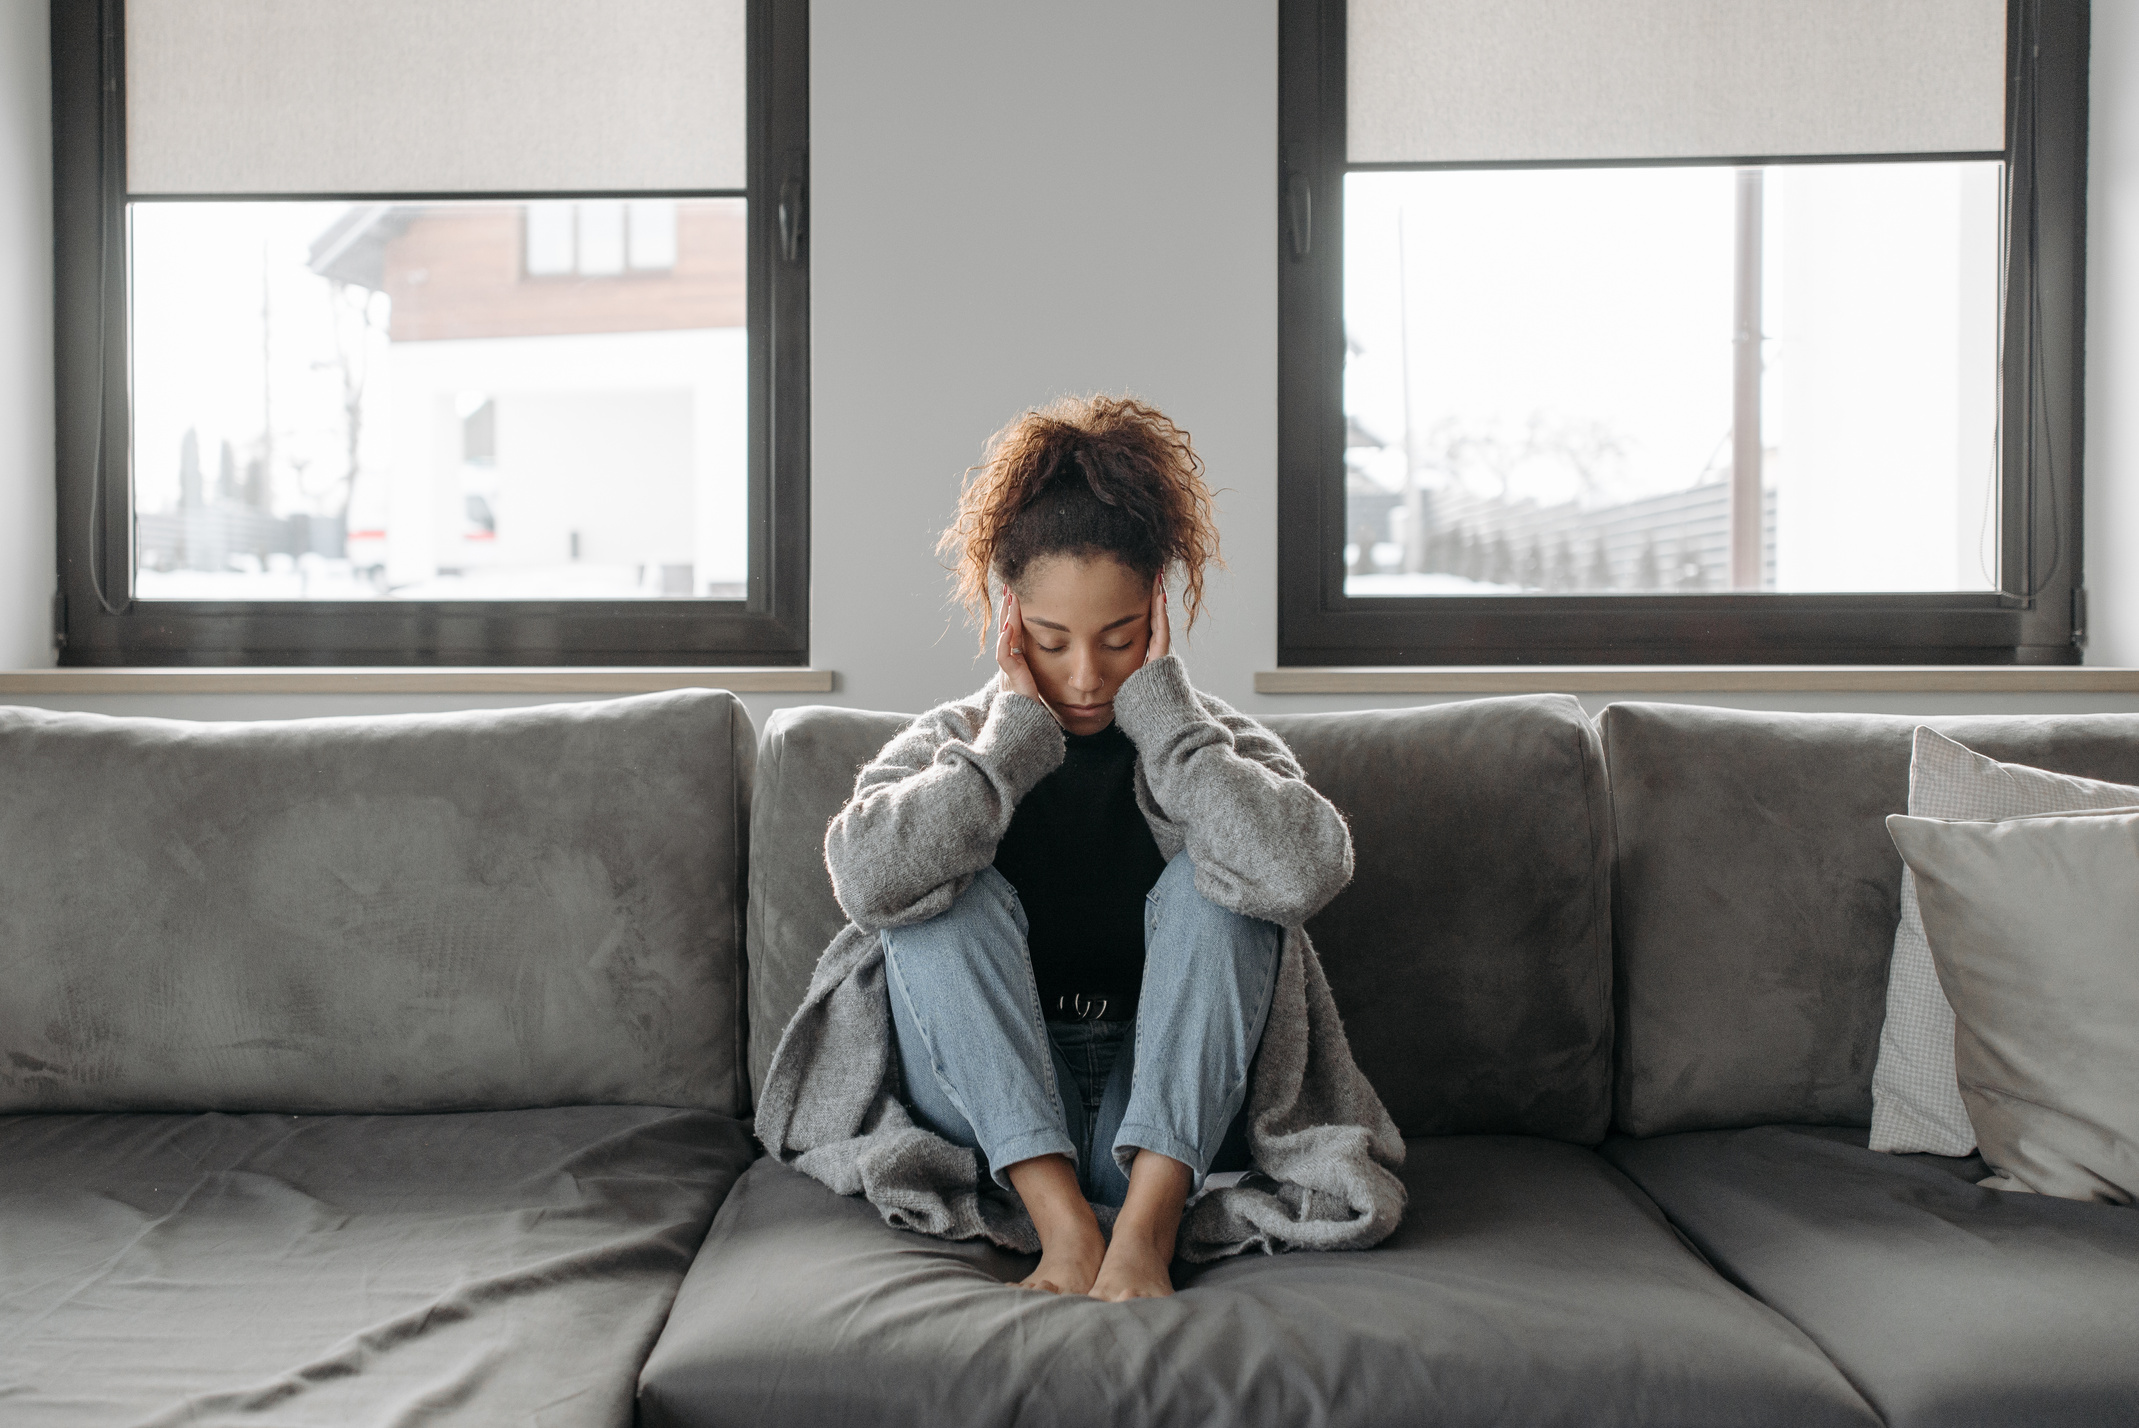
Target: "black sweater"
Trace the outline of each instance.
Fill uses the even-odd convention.
[[[1059,1005],[1064,997],[1107,997],[1105,1020],[1125,1020],[1134,1010],[1142,977],[1145,897],[1164,870],[1165,862],[1133,795],[1137,748],[1117,724],[1093,735],[1065,734],[1065,760],[1018,803],[993,863],[1016,889],[1029,922],[1029,949],[1044,1013],[1051,1019],[1078,1019],[1074,1009]]]

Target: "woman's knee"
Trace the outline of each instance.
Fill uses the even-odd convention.
[[[954,1018],[973,1015],[975,1007],[1031,1004],[1033,1019],[1039,1016],[1032,980],[1024,917],[1011,884],[991,867],[982,870],[943,913],[926,921],[885,930],[880,936],[888,973],[915,1018],[925,1023],[946,1015]]]
[[[1170,908],[1202,913],[1206,910],[1219,910],[1205,898],[1195,884],[1196,868],[1189,854],[1184,849],[1172,857],[1147,895],[1146,921],[1154,931],[1161,916]]]
[[[1022,905],[1014,887],[1000,871],[991,865],[982,868],[958,895],[951,906],[942,916],[973,920],[993,921],[1005,917],[1022,938],[1027,933],[1028,927]]]
[[[1029,927],[1014,888],[1003,875],[991,866],[981,869],[943,912],[925,921],[885,929],[881,939],[888,955],[947,942],[992,944],[1002,941],[1007,952],[1012,945],[1021,953]]]
[[[1199,919],[1222,926],[1235,936],[1271,942],[1274,948],[1283,931],[1275,925],[1228,908],[1207,898],[1195,884],[1196,868],[1187,851],[1183,850],[1172,858],[1149,894],[1149,918],[1154,930],[1161,916],[1170,908],[1175,908]]]
[[[1194,890],[1195,865],[1188,851],[1184,848],[1170,859],[1154,887],[1154,892],[1168,892],[1178,889]]]

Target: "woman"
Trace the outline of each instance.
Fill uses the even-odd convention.
[[[1094,397],[1027,413],[995,436],[945,538],[964,602],[986,632],[992,589],[1002,593],[993,680],[977,694],[922,714],[865,767],[825,840],[833,888],[852,923],[828,949],[768,1072],[757,1124],[768,1149],[844,1193],[865,1193],[893,1224],[962,1239],[977,1234],[1042,1255],[1024,1287],[1112,1300],[1168,1295],[1175,1250],[1201,1260],[1247,1248],[1364,1247],[1388,1234],[1402,1211],[1401,1139],[1353,1062],[1302,924],[1350,879],[1349,832],[1273,734],[1191,686],[1171,643],[1166,573],[1178,567],[1190,626],[1218,543],[1200,460],[1172,421],[1136,400]],[[1205,1183],[1213,1172],[1248,1173],[1223,1189]]]

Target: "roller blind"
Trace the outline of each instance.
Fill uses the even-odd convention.
[[[1992,152],[2004,149],[2005,0],[1351,0],[1348,9],[1348,149],[1351,162],[1454,163]]]
[[[127,177],[130,192],[166,194],[344,194],[741,189],[745,182],[745,29],[743,0],[128,0],[125,10]]]

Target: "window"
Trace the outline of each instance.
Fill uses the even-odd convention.
[[[394,0],[135,0],[55,8],[53,47],[58,164],[63,662],[82,664],[805,663],[807,455],[806,7],[802,0],[652,0],[623,12],[591,0],[411,7]]]
[[[523,216],[523,269],[528,276],[590,275],[603,276],[628,272],[671,272],[677,266],[678,202],[670,199],[645,200],[547,201],[526,204]],[[734,244],[734,256],[740,258],[740,242]]]
[[[2074,0],[1889,0],[1851,5],[1754,0],[1722,10],[1687,0],[1282,0],[1280,130],[1281,660],[1289,664],[1643,662],[1967,663],[2075,661],[2086,6]]]

